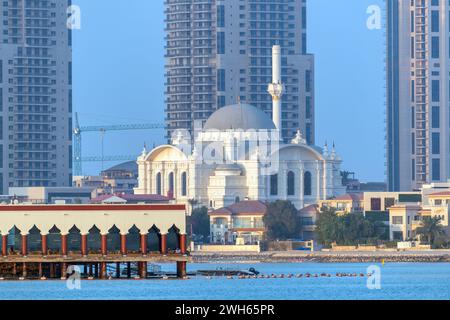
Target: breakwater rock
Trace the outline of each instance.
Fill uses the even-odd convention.
[[[378,251],[374,252],[319,252],[315,253],[293,252],[280,252],[244,253],[217,253],[209,252],[207,253],[195,252],[191,254],[194,263],[232,263],[291,263],[301,263],[305,262],[328,263],[365,263],[385,261],[386,262],[418,262],[429,263],[450,262],[450,252],[446,251],[442,252],[440,251],[436,252],[432,251],[422,252],[383,252]]]

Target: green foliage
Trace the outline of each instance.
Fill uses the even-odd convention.
[[[192,233],[198,236],[200,235],[206,238],[210,235],[210,220],[208,214],[208,208],[206,207],[202,207],[193,210],[191,215],[187,220],[187,225],[190,226],[192,225]]]
[[[375,244],[377,241],[386,239],[388,236],[388,230],[386,225],[380,221],[372,221],[365,218],[362,214],[356,213],[352,213],[340,216],[336,214],[335,210],[331,209],[324,209],[320,214],[316,224],[316,232],[319,242],[326,246],[329,246],[333,243],[340,245]]]
[[[416,234],[421,236],[427,243],[433,246],[438,245],[436,240],[445,235],[444,229],[440,222],[441,222],[441,218],[437,217],[424,217],[420,227],[416,229]]]
[[[289,201],[283,201],[279,200],[269,205],[267,211],[263,219],[267,230],[266,236],[268,240],[284,240],[298,238],[300,234],[301,228],[301,223],[298,214],[297,210],[293,204]]]

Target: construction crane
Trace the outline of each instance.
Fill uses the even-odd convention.
[[[117,131],[140,130],[148,130],[163,129],[165,128],[164,124],[121,124],[117,125],[95,126],[80,126],[78,117],[78,113],[75,113],[75,125],[73,130],[74,142],[73,158],[74,176],[78,176],[82,175],[82,162],[90,162],[101,161],[103,166],[103,162],[108,161],[122,161],[133,160],[137,158],[137,155],[113,156],[104,156],[103,152],[104,150],[104,134],[108,131]],[[95,156],[89,157],[82,157],[82,132],[100,132],[101,135],[102,153],[100,157]]]

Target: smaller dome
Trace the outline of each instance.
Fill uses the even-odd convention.
[[[250,130],[272,130],[276,129],[275,125],[268,115],[263,111],[255,107],[248,104],[237,104],[235,105],[226,106],[215,111],[209,118],[205,124],[204,130],[217,130],[222,131],[235,129]]]

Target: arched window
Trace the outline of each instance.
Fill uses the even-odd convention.
[[[171,193],[173,193],[174,189],[174,174],[172,171],[170,174],[169,172],[168,183],[168,187],[169,185],[168,191]]]
[[[294,196],[295,194],[295,176],[294,172],[290,171],[289,171],[287,175],[287,192],[288,196]]]
[[[183,196],[187,196],[187,173],[185,172],[183,172],[181,176],[181,195]]]
[[[236,197],[235,198],[235,203],[239,203],[240,201],[240,197],[238,196]]]
[[[273,196],[277,196],[278,194],[278,174],[273,174],[275,175],[271,175],[270,180],[270,195]]]
[[[161,177],[161,173],[157,173],[156,178],[156,194],[161,195],[162,195],[162,186],[161,181],[162,183]]]
[[[312,176],[310,172],[305,172],[304,177],[304,195],[307,196],[311,196],[312,194]]]

